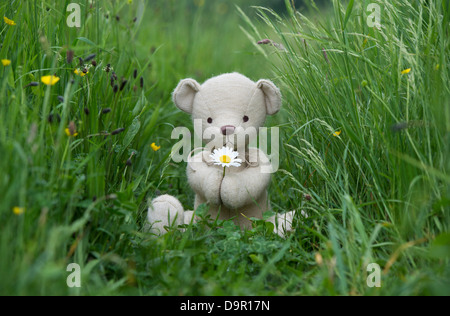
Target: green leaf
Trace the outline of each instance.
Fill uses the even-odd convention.
[[[8,69],[8,83],[10,87],[14,89],[15,87],[15,85],[14,72],[10,70],[12,69]]]
[[[124,151],[131,143],[139,131],[141,124],[138,118],[135,118],[132,123],[128,130],[126,135],[125,136],[123,142],[123,146],[120,151],[120,153],[121,155]]]
[[[267,220],[271,217],[276,215],[276,213],[274,211],[270,210],[269,210],[263,213],[263,220]]]
[[[152,131],[158,121],[160,106],[161,108],[161,104],[158,104],[158,105],[153,112],[149,122],[146,126],[143,134],[146,138],[147,137],[152,134],[153,131]]]
[[[143,91],[142,94],[138,101],[137,102],[132,112],[132,116],[135,117],[139,114],[147,103],[147,99],[146,99]]]
[[[249,256],[253,263],[260,265],[264,264],[263,256],[261,254],[255,255],[257,254],[250,254]]]
[[[430,257],[438,259],[442,259],[449,258],[450,256],[450,233],[443,233],[436,237],[433,242],[430,248],[429,255]]]
[[[78,37],[77,40],[81,41],[95,47],[98,45],[96,44],[87,38],[83,37]]]
[[[273,223],[271,222],[265,222],[265,225],[266,233],[271,233],[273,232],[275,227]]]
[[[195,215],[201,217],[206,216],[209,209],[208,205],[205,203],[201,204],[200,204],[195,211]]]
[[[343,30],[345,30],[346,26],[347,23],[351,14],[353,8],[354,2],[354,0],[350,0],[350,1],[347,7],[346,12],[344,19],[343,26]]]

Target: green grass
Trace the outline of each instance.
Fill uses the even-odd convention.
[[[448,4],[444,1],[377,1],[382,8],[382,31],[367,27],[365,8],[370,1],[333,2],[333,7],[304,17],[289,6],[284,18],[265,8],[247,9],[250,2],[236,1],[243,11],[226,1],[135,1],[82,2],[82,28],[73,30],[66,25],[68,1],[43,1],[18,1],[0,4],[0,15],[16,21],[15,27],[0,23],[0,59],[11,59],[11,65],[0,68],[0,294],[21,295],[127,295],[389,295],[450,294],[449,256],[450,142]],[[201,222],[187,228],[187,232],[172,231],[157,239],[142,231],[148,201],[160,192],[178,196],[187,209],[193,206],[193,193],[187,187],[184,164],[170,162],[170,149],[177,142],[169,137],[175,126],[193,127],[189,117],[176,109],[169,96],[179,80],[190,76],[201,82],[214,75],[238,70],[254,80],[265,77],[273,79],[284,93],[284,110],[268,123],[282,127],[281,169],[273,177],[269,195],[275,212],[305,209],[310,218],[298,219],[296,232],[284,240],[271,233],[261,220],[250,231],[240,231],[232,222]],[[74,74],[79,59],[67,62],[67,51],[84,58],[94,53],[97,64],[84,78]],[[373,261],[383,268],[381,288],[368,288],[366,266]],[[66,266],[73,262],[81,265],[82,288],[68,288]],[[114,93],[109,74],[103,70],[110,63],[118,77],[114,84],[127,80],[123,90]],[[61,79],[55,86],[27,86],[52,73]],[[265,37],[283,45],[284,49],[254,44]],[[75,125],[78,136],[68,137],[64,129]],[[14,207],[25,208],[22,215],[13,214]],[[162,147],[156,152],[149,146],[154,142]],[[121,128],[125,129],[114,136],[110,133]],[[410,67],[409,74],[400,73]]]
[[[280,202],[280,209],[295,209],[301,200],[304,208],[314,215],[312,229],[323,234],[311,244],[312,248],[324,257],[322,272],[329,271],[331,277],[323,278],[333,286],[328,290],[316,288],[311,293],[362,294],[425,294],[448,293],[450,287],[448,267],[443,259],[432,258],[429,253],[431,243],[438,235],[448,242],[449,208],[449,148],[450,126],[448,54],[449,50],[448,29],[448,3],[441,1],[426,4],[422,1],[380,1],[382,29],[368,28],[366,8],[370,1],[350,2],[346,5],[333,0],[333,9],[325,17],[312,20],[298,12],[291,10],[288,18],[282,18],[273,11],[257,7],[258,14],[269,28],[264,35],[283,47],[269,46],[266,52],[273,63],[274,71],[286,95],[290,124],[285,126],[284,169],[278,173],[276,186],[280,190],[272,190],[272,198]],[[369,262],[379,263],[384,269],[383,280],[389,285],[378,291],[371,291],[364,284],[365,268]],[[303,200],[303,195],[312,196],[311,202]],[[257,29],[253,23],[249,22],[249,29]],[[287,186],[290,190],[281,200]]]

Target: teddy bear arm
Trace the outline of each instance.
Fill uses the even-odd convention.
[[[213,166],[209,166],[205,163],[196,163],[195,169],[188,167],[187,172],[188,182],[194,192],[202,197],[204,197],[207,202],[214,205],[220,205],[220,189],[222,180],[222,176],[221,171]]]
[[[270,182],[270,174],[261,172],[261,167],[250,167],[240,172],[227,174],[223,180],[220,193],[221,199],[224,205],[233,209],[237,209],[255,202],[259,200],[261,196],[267,189]]]

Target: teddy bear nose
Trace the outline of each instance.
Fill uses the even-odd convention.
[[[235,129],[235,127],[230,125],[226,125],[226,126],[221,127],[221,131],[223,135],[228,135],[233,134],[233,133]]]

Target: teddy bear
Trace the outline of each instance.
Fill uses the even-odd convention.
[[[232,220],[242,228],[248,229],[252,227],[252,218],[263,219],[263,213],[270,209],[268,198],[268,188],[271,176],[270,160],[266,154],[258,148],[249,146],[255,139],[259,128],[263,126],[267,115],[274,115],[280,110],[282,99],[280,91],[271,80],[261,79],[257,83],[238,73],[228,73],[211,78],[202,84],[191,78],[181,80],[172,94],[173,103],[181,110],[191,115],[194,122],[201,123],[201,138],[206,146],[191,152],[187,160],[187,176],[189,185],[195,193],[194,210],[200,205],[205,203],[209,204],[209,213],[213,219]],[[183,206],[177,198],[169,195],[161,195],[150,202],[147,218],[150,232],[156,235],[166,234],[166,226],[189,224],[195,219],[195,211],[184,210]],[[291,231],[295,210],[282,215],[278,214],[266,220],[274,224],[274,232],[283,237],[287,231]],[[224,159],[222,163],[216,159]],[[233,166],[223,166],[228,163]]]

